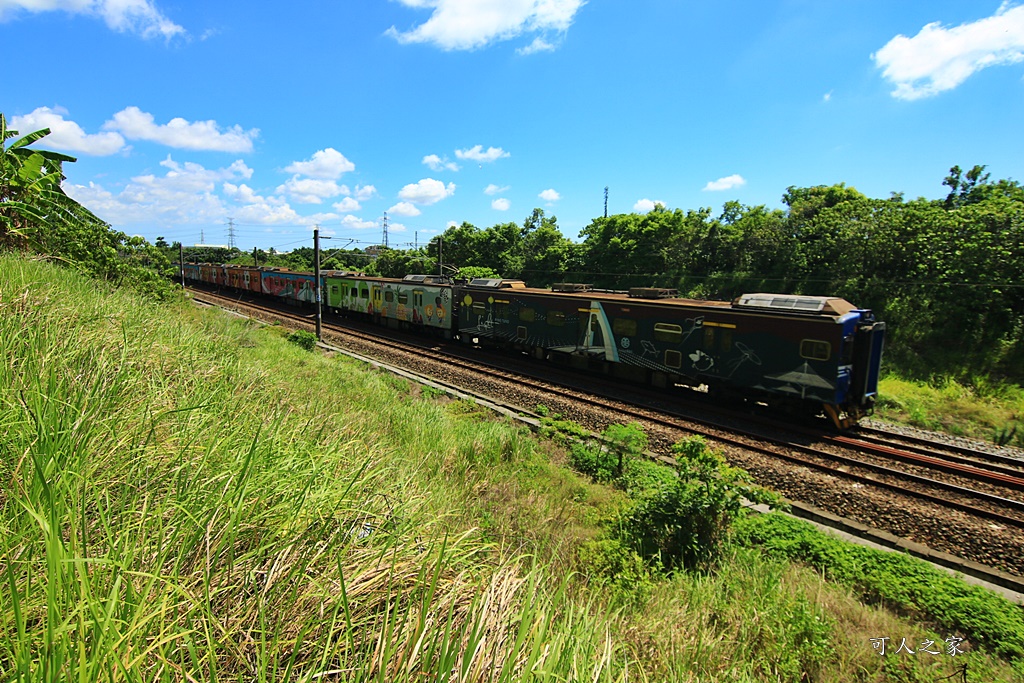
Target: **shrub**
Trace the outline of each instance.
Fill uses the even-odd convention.
[[[718,558],[733,522],[740,516],[743,498],[769,502],[772,494],[754,485],[745,470],[729,466],[721,455],[710,449],[701,437],[693,437],[675,445],[673,449],[678,461],[676,478],[653,488],[640,497],[624,521],[623,530],[640,554],[645,557],[658,557],[667,568],[682,567],[692,569],[709,564]]]
[[[647,445],[648,439],[639,424],[634,423],[629,425],[611,424],[602,432],[602,440],[590,439],[572,444],[570,454],[570,463],[577,471],[590,476],[597,482],[610,482],[622,476],[625,464],[642,455]]]
[[[288,335],[286,339],[291,342],[296,344],[307,351],[311,351],[316,347],[317,341],[316,335],[306,330],[296,330]]]

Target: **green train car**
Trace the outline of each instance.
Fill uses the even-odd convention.
[[[358,315],[396,329],[403,328],[426,330],[446,338],[452,337],[452,286],[446,277],[427,275],[409,275],[402,279],[372,277],[356,274],[328,272],[324,274],[325,300],[328,308],[341,315]]]

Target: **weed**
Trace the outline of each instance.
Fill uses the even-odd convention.
[[[290,342],[295,344],[308,351],[314,350],[318,341],[316,335],[306,330],[300,330],[296,330],[287,335],[286,339]]]

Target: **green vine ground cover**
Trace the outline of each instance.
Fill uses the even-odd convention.
[[[908,617],[860,601],[861,587],[824,579],[818,569],[751,547],[728,545],[712,570],[662,572],[619,551],[613,529],[632,504],[625,492],[572,472],[567,451],[518,427],[349,360],[308,351],[285,339],[285,333],[177,302],[159,304],[126,292],[106,291],[84,277],[48,264],[0,255],[0,681],[184,681],[188,680],[301,681],[627,681],[934,681],[968,668],[968,681],[1024,680],[1020,660],[989,623],[972,622],[960,657],[876,653],[871,638],[945,639],[951,626],[900,607]]]

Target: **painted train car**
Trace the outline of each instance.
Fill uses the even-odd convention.
[[[430,330],[448,338],[452,337],[452,313],[453,287],[448,278],[429,275],[409,275],[402,279],[371,277],[355,274],[342,274],[328,273],[323,277],[326,307],[339,314],[361,314],[393,328],[403,327]]]
[[[560,356],[577,368],[665,387],[680,384],[706,388],[710,393],[756,400],[809,412],[824,410],[839,427],[849,426],[871,411],[877,391],[880,358],[885,328],[868,310],[858,309],[842,298],[748,294],[728,303],[677,299],[674,290],[635,288],[627,294],[593,292],[585,285],[556,284],[553,290],[529,289],[520,281],[478,279],[458,289],[460,298],[458,329],[462,341],[495,343],[543,358]]]
[[[596,291],[583,284],[557,284],[551,289],[528,288],[519,280],[489,279],[452,282],[444,276],[410,275],[400,280],[326,270],[321,276],[324,308],[340,315],[363,317],[376,323],[476,344],[498,346],[544,359],[558,360],[585,371],[663,387],[681,384],[704,389],[713,394],[762,402],[801,413],[825,412],[840,429],[871,413],[876,398],[885,324],[875,320],[872,312],[835,297],[745,294],[730,302],[679,299],[675,290],[635,288],[626,293]],[[220,287],[259,292],[299,306],[315,304],[315,279],[312,274],[232,265],[185,264],[185,279]]]

